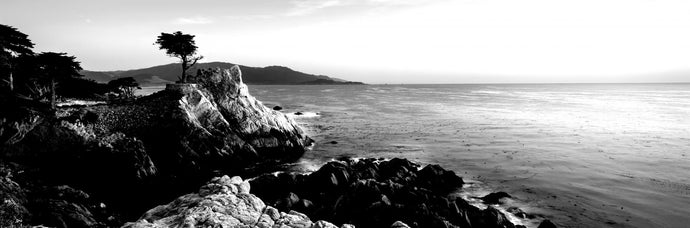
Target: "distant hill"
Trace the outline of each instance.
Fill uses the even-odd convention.
[[[240,65],[243,75],[243,81],[247,84],[344,84],[364,84],[360,82],[352,82],[341,79],[320,75],[316,75],[299,72],[283,66],[253,67],[245,66]],[[122,71],[91,71],[85,70],[81,72],[88,79],[92,79],[98,82],[104,83],[117,78],[128,77],[133,77],[143,86],[162,85],[168,83],[172,83],[178,80],[178,77],[181,73],[181,65],[177,63],[172,64],[162,65],[148,68]],[[223,62],[212,62],[208,63],[199,63],[187,72],[191,75],[196,74],[196,70],[200,68],[214,68],[219,67],[228,69],[236,64]]]
[[[360,85],[365,84],[361,82],[345,81],[337,81],[330,79],[316,79],[316,80],[301,82],[297,84],[308,85],[335,85],[333,84],[342,85]]]

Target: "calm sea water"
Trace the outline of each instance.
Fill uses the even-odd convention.
[[[315,167],[331,159],[345,155],[359,157],[403,157],[424,163],[436,163],[453,170],[469,182],[467,189],[477,196],[493,191],[506,191],[516,198],[503,207],[517,206],[537,216],[536,221],[522,221],[532,227],[539,219],[548,218],[564,227],[687,227],[690,222],[690,84],[547,84],[543,85],[375,85],[353,86],[250,86],[250,92],[268,106],[281,105],[284,113],[303,112],[307,115],[294,116],[317,142],[313,150],[304,155],[301,165]]]

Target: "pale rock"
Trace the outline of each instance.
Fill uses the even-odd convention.
[[[391,228],[411,228],[408,225],[400,221],[398,221],[394,222],[391,226]]]
[[[242,178],[238,176],[233,176],[235,177],[230,178],[229,183],[234,185],[238,185],[242,183],[243,182]]]
[[[146,212],[138,221],[124,224],[123,228],[152,228],[175,227],[223,227],[234,228],[247,227],[270,228],[278,227],[291,228],[337,228],[337,226],[325,221],[312,222],[306,215],[295,211],[285,213],[265,204],[262,200],[249,192],[250,188],[249,182],[243,181],[238,177],[231,178],[224,176],[219,178],[215,178],[200,188],[199,192],[185,195],[165,205],[158,206]],[[231,191],[235,185],[239,179],[239,191]],[[354,226],[343,225],[342,228],[348,228]]]
[[[331,223],[321,220],[319,220],[313,224],[312,228],[338,228],[338,227]]]
[[[249,194],[250,190],[250,185],[248,181],[242,181],[238,186],[239,190],[239,194]]]

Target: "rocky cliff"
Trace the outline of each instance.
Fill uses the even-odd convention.
[[[165,90],[132,102],[97,106],[60,108],[54,115],[17,102],[0,109],[0,165],[5,168],[5,178],[2,182],[2,197],[15,203],[0,206],[0,210],[7,209],[16,212],[16,224],[38,224],[75,227],[111,226],[125,220],[131,220],[149,208],[191,191],[212,177],[224,174],[244,174],[269,170],[280,164],[299,158],[311,142],[295,122],[283,114],[266,107],[249,94],[238,67],[202,71],[195,84],[172,84]],[[45,205],[58,203],[52,195],[64,195],[67,192],[78,192],[74,198],[61,203],[79,208],[65,213],[45,210]]]

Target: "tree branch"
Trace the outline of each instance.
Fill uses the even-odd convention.
[[[203,56],[198,56],[200,57],[196,57],[192,59],[192,63],[190,64],[188,68],[192,68],[198,61],[199,60],[203,59]]]

